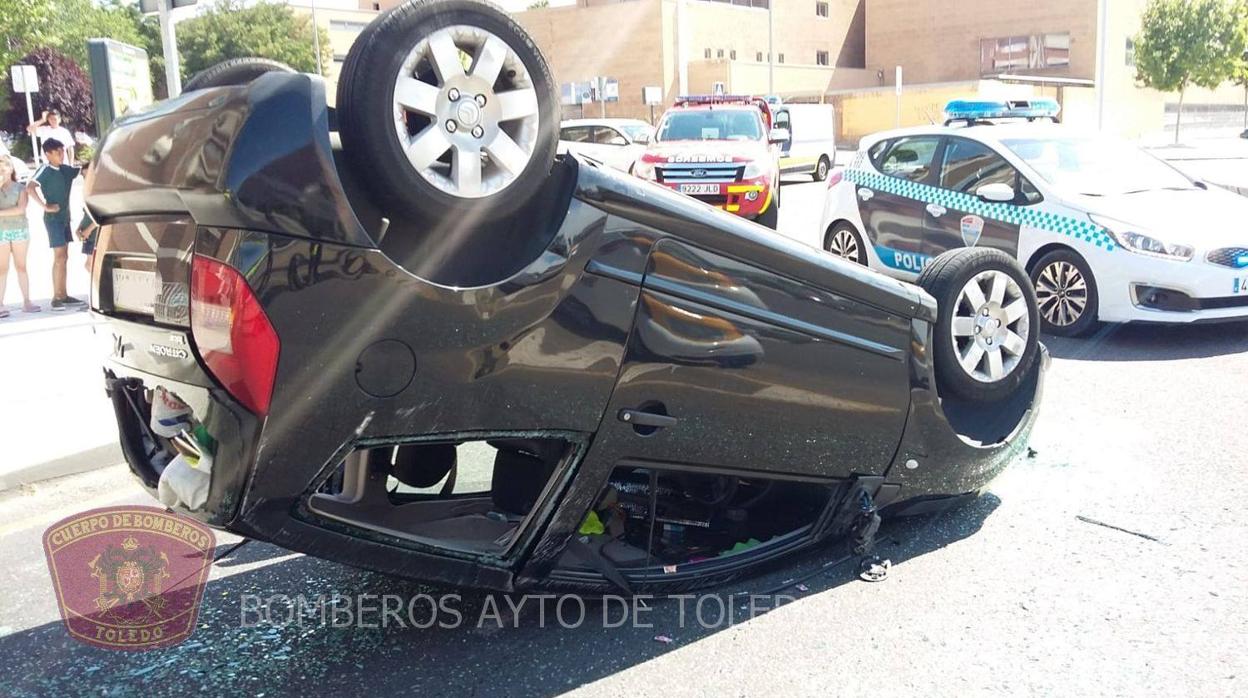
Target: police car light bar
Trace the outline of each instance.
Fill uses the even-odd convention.
[[[1045,118],[1056,121],[1061,106],[1053,99],[1032,99],[1034,100],[990,101],[952,100],[945,107],[946,124],[955,121],[966,121],[971,122],[984,119],[1011,118],[1023,118],[1031,120]]]

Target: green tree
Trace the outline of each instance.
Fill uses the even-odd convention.
[[[143,39],[139,29],[142,19],[137,3],[126,4],[119,0],[51,0],[54,26],[52,30],[55,37],[54,46],[78,63],[84,69],[88,68],[87,51],[87,40],[95,38],[108,38],[125,43],[143,47]]]
[[[313,27],[310,15],[294,12],[288,5],[269,2],[245,5],[243,0],[218,0],[216,4],[199,15],[178,24],[177,31],[182,74],[185,78],[225,60],[243,57],[263,57],[283,62],[301,71],[325,74],[332,59],[332,49],[328,32],[321,27],[319,41],[322,53],[319,62],[314,55],[312,32]]]
[[[1248,41],[1248,25],[1243,18],[1248,5],[1241,0],[1151,0],[1142,17],[1141,30],[1135,39],[1137,78],[1145,85],[1166,92],[1179,92],[1179,101],[1174,142],[1179,142],[1183,101],[1187,88],[1193,85],[1213,89],[1231,77]]]

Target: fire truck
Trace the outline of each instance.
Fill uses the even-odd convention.
[[[681,97],[664,113],[651,144],[633,166],[633,174],[774,229],[777,225],[780,200],[779,164],[780,146],[790,138],[787,130],[773,127],[773,110],[764,98],[733,95],[700,95]]]

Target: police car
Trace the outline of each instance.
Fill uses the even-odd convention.
[[[947,105],[945,125],[893,130],[865,137],[850,165],[829,175],[829,192],[817,243],[830,253],[912,281],[937,254],[956,247],[993,247],[1017,257],[1032,279],[1039,301],[1042,330],[1052,334],[1072,336],[1089,333],[1099,322],[1145,321],[1182,323],[1248,318],[1248,198],[1193,179],[1132,145],[1103,136],[1082,134],[1057,124],[1058,105],[1049,99],[1026,102],[954,102]]]

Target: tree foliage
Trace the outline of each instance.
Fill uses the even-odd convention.
[[[57,50],[44,47],[18,58],[17,63],[34,65],[39,74],[39,91],[32,94],[33,109],[36,120],[44,109],[55,107],[60,110],[63,123],[71,132],[83,131],[93,134],[95,118],[90,79],[76,62]],[[28,123],[24,97],[10,100],[10,104],[4,112],[0,128],[10,133],[24,133]]]
[[[300,71],[325,74],[333,55],[328,32],[321,27],[319,41],[322,54],[319,63],[314,55],[313,26],[309,15],[295,13],[288,5],[265,2],[247,5],[241,0],[219,0],[216,4],[199,15],[177,24],[177,32],[182,76],[187,77],[225,60],[243,57],[263,57],[283,62]]]
[[[1248,22],[1244,21],[1248,4],[1240,0],[1151,0],[1142,17],[1141,30],[1135,41],[1137,78],[1147,86],[1166,92],[1182,92],[1193,85],[1214,89],[1231,77],[1248,43]]]

